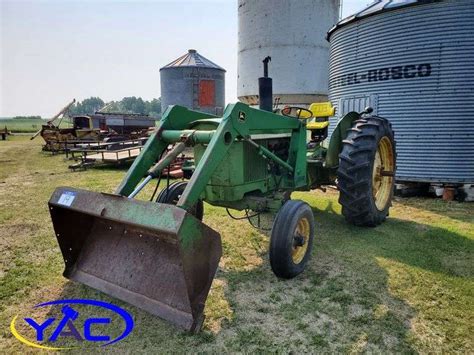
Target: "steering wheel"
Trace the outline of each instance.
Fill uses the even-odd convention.
[[[309,110],[305,108],[294,106],[286,106],[281,110],[281,114],[288,117],[293,117],[299,119],[308,119],[312,117],[313,117],[313,113]]]

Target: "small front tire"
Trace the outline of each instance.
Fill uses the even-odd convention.
[[[293,278],[304,271],[306,265],[310,258],[314,236],[314,217],[310,206],[305,202],[298,200],[289,200],[280,209],[273,224],[271,233],[269,257],[272,270],[277,277],[287,279]]]

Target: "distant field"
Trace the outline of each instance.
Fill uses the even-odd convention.
[[[41,119],[14,119],[0,118],[0,130],[3,130],[6,125],[7,129],[13,133],[34,133],[41,129],[41,126],[47,122],[47,120]],[[68,122],[62,122],[61,127],[67,126]]]
[[[40,129],[42,124],[46,123],[46,120],[38,119],[0,119],[0,130],[3,130],[6,125],[7,129],[13,133],[34,133]]]

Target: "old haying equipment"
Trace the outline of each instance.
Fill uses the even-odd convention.
[[[204,305],[222,254],[220,233],[202,222],[203,202],[230,210],[244,211],[250,222],[259,229],[271,229],[269,255],[271,268],[277,277],[285,279],[293,278],[303,271],[310,258],[315,231],[313,211],[305,201],[291,199],[292,191],[308,191],[328,185],[338,185],[343,216],[354,225],[376,226],[387,218],[393,192],[395,168],[395,142],[389,121],[371,114],[370,107],[363,112],[350,112],[340,119],[331,136],[327,138],[329,116],[334,116],[334,108],[328,103],[316,103],[308,107],[286,107],[276,112],[271,111],[271,80],[265,75],[261,78],[260,103],[264,105],[259,110],[242,103],[229,104],[221,117],[176,106],[167,108],[158,127],[114,193],[100,193],[69,187],[58,187],[49,201],[51,217],[65,264],[64,276],[82,283],[141,308],[189,331],[199,330],[202,324]],[[194,149],[195,169],[190,181],[174,183],[159,194],[158,201],[148,202],[137,198],[145,185],[155,179],[184,149],[190,147]],[[269,58],[264,61],[267,75]]]

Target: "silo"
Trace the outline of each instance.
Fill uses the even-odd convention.
[[[169,105],[180,105],[195,110],[205,112],[216,115],[222,115],[225,103],[225,70],[221,67],[199,54],[196,50],[190,49],[187,53],[170,63],[160,69],[161,95],[161,99],[162,113],[166,110]]]
[[[302,104],[306,105],[314,102],[327,100],[328,90],[328,67],[329,45],[325,38],[328,29],[337,22],[340,0],[238,0],[238,97],[240,101],[253,105],[258,104],[258,77],[262,77],[262,61],[266,56],[271,56],[270,75],[273,79],[273,97],[283,104]]]
[[[328,38],[330,42],[329,99],[336,107],[338,117],[349,111],[362,111],[365,106],[372,106],[377,114],[387,118],[392,122],[396,135],[398,158],[397,181],[449,184],[474,183],[474,4],[472,0],[445,0],[441,1],[403,0],[394,1],[384,0],[374,3],[362,11],[341,21],[329,31]],[[331,119],[330,131],[335,127],[337,116]]]

